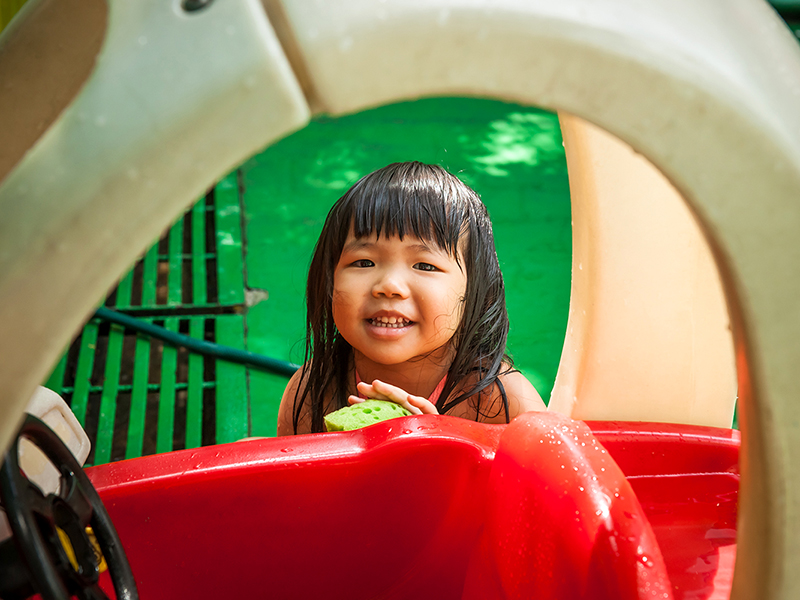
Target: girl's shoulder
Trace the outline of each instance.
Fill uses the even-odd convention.
[[[277,422],[277,436],[295,435],[294,424],[294,416],[296,409],[296,402],[300,402],[303,397],[307,383],[307,376],[311,370],[311,361],[294,373],[287,384],[280,403]],[[306,397],[300,410],[298,421],[297,434],[311,433],[312,425],[312,398]],[[326,414],[335,410],[332,396],[326,396],[323,400],[322,412]]]
[[[546,410],[546,406],[537,390],[523,374],[516,370],[511,370],[499,377],[508,398],[510,418],[513,418],[519,414],[531,411],[541,411]],[[502,397],[498,389],[496,395],[496,401],[502,402]]]
[[[500,385],[495,384],[491,386],[477,397],[469,398],[451,410],[447,414],[481,422],[495,424],[506,424],[506,417]],[[545,405],[536,389],[522,373],[513,369],[509,369],[498,377],[499,381],[505,392],[508,402],[510,420],[523,412],[547,410]]]
[[[287,384],[280,403],[277,422],[277,436],[293,435],[295,433],[293,424],[294,416],[295,399],[301,397],[304,385],[303,382],[303,374],[304,368],[300,368],[294,373]],[[310,406],[304,406],[298,426],[298,433],[303,433],[310,432],[311,417],[310,416]],[[307,426],[308,431],[304,431],[305,420],[307,422]]]

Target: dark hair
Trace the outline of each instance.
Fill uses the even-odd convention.
[[[335,270],[351,227],[357,239],[372,235],[390,237],[412,235],[428,243],[434,243],[456,259],[467,275],[461,322],[451,341],[455,350],[444,388],[437,402],[437,408],[442,415],[468,398],[473,398],[480,416],[482,392],[496,383],[501,393],[507,421],[509,417],[507,397],[498,376],[514,364],[505,352],[509,325],[505,302],[504,286],[499,266],[488,212],[476,193],[456,177],[437,165],[408,162],[391,164],[362,178],[337,201],[329,212],[313,254],[307,282],[307,327],[305,360],[295,400],[293,424],[296,432],[304,403],[311,401],[312,432],[324,431],[323,422],[325,398],[331,398],[336,409],[347,405],[352,348],[336,330],[332,312],[332,299]],[[460,390],[455,398],[450,398],[456,389]]]

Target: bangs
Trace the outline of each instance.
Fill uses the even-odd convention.
[[[459,241],[467,230],[472,205],[476,201],[480,202],[476,194],[439,166],[417,163],[403,163],[388,166],[361,179],[344,197],[342,220],[351,223],[355,238],[375,237],[413,236],[428,243],[432,243],[453,256],[458,256]]]

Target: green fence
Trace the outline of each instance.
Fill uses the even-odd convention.
[[[94,319],[86,325],[45,384],[63,395],[94,443],[89,462],[96,464],[137,456],[236,440],[248,434],[246,367],[193,354],[118,326]],[[108,297],[104,305],[170,330],[233,347],[244,348],[244,295],[240,200],[235,174],[225,179],[174,224],[164,236],[146,252]]]

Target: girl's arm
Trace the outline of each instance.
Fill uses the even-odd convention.
[[[509,416],[512,420],[521,413],[532,411],[545,411],[546,407],[538,392],[523,374],[517,371],[513,371],[500,376],[500,380],[504,386],[509,406]],[[489,409],[484,412],[493,416],[489,418],[481,419],[482,422],[498,424],[506,423],[504,409],[503,411],[502,398],[499,390],[495,385],[495,392],[492,397]]]

